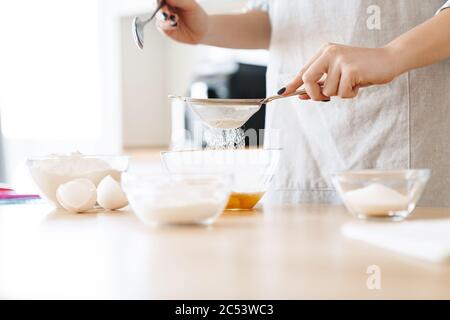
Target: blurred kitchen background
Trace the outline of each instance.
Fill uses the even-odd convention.
[[[23,161],[27,156],[78,151],[85,153],[131,153],[182,147],[190,142],[197,119],[182,104],[169,102],[167,94],[192,95],[198,97],[259,98],[265,96],[265,79],[267,51],[240,51],[179,44],[164,38],[152,25],[145,28],[145,49],[139,52],[131,37],[131,23],[134,15],[145,15],[153,10],[153,0],[0,0],[0,112],[2,137],[0,141],[0,182],[9,182],[20,179]],[[211,13],[241,11],[247,0],[205,0],[199,2]],[[247,124],[247,128],[263,129],[264,124],[264,108]]]

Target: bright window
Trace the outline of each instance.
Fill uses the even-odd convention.
[[[100,104],[100,78],[98,28],[98,5],[96,0],[1,0],[0,5],[0,99],[2,130],[5,138],[33,141],[88,141],[98,139],[102,129],[102,110]]]

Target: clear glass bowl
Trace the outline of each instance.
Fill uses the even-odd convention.
[[[115,180],[120,181],[122,173],[128,169],[129,161],[129,156],[113,155],[90,155],[75,154],[71,155],[55,155],[39,157],[31,157],[26,160],[26,164],[33,180],[37,186],[42,197],[48,200],[48,202],[56,207],[61,207],[56,198],[56,191],[60,185],[78,178],[86,178],[90,180],[97,186],[104,177],[111,175]]]
[[[430,170],[426,169],[418,170],[398,170],[394,171],[366,170],[342,172],[338,173],[333,176],[333,183],[347,209],[357,218],[398,221],[404,220],[413,212],[425,188],[430,176]]]
[[[194,175],[190,174],[186,175],[148,175],[124,173],[122,179],[122,185],[134,212],[137,216],[144,224],[152,226],[157,225],[193,225],[197,224],[206,225],[212,224],[223,212],[227,203],[231,190],[231,176],[225,175],[210,175],[200,174]]]
[[[164,165],[168,172],[172,174],[196,174],[200,173],[207,174],[229,174],[233,176],[232,192],[227,205],[227,210],[252,210],[268,189],[278,164],[281,150],[277,149],[243,149],[241,150],[212,150],[182,151],[164,152],[160,154]]]

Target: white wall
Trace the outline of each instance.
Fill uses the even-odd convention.
[[[79,150],[86,153],[106,153],[115,152],[111,123],[104,115],[108,114],[107,105],[102,104],[101,79],[98,23],[99,15],[97,1],[87,0],[1,0],[0,8],[0,101],[4,149],[3,157],[0,161],[4,161],[8,180],[13,179],[17,172],[22,172],[20,165],[23,159],[28,156]]]
[[[138,50],[131,36],[131,31],[132,18],[123,18],[121,24],[122,76],[121,80],[122,98],[122,125],[123,143],[125,147],[137,147],[160,146],[168,145],[170,137],[170,114],[166,96],[164,96],[167,91],[167,75],[169,62],[164,62],[167,58],[168,42],[161,38],[153,28],[146,29],[145,38],[146,45],[144,51]]]

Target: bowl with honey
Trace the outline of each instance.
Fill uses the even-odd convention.
[[[232,176],[232,192],[229,198],[226,209],[236,211],[253,210],[262,198],[268,189],[275,172],[278,165],[281,150],[277,149],[239,149],[235,150],[210,150],[176,151],[162,152],[161,156],[164,167],[171,174],[227,174]]]

